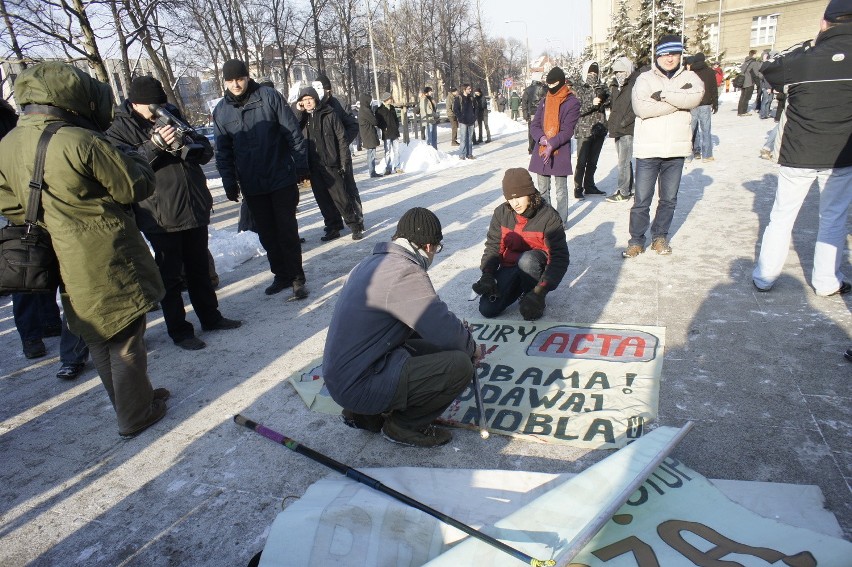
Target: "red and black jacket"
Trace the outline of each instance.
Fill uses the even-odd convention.
[[[522,253],[532,249],[542,250],[547,254],[548,262],[539,284],[549,291],[556,289],[567,271],[569,263],[569,253],[563,224],[557,212],[548,204],[542,203],[530,218],[517,214],[508,203],[502,203],[494,211],[488,231],[485,248],[480,267],[482,272],[494,274],[499,267],[510,267],[515,266]]]

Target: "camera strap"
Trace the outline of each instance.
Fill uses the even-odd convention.
[[[34,166],[33,176],[29,184],[29,193],[25,221],[28,226],[35,225],[37,221],[38,211],[41,205],[41,199],[43,183],[43,178],[47,147],[52,136],[61,128],[67,125],[65,122],[51,122],[46,126],[39,139],[36,151]]]

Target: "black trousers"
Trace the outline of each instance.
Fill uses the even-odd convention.
[[[295,184],[266,194],[258,195],[246,195],[245,199],[254,218],[256,230],[261,243],[267,252],[267,258],[272,272],[276,278],[286,283],[298,281],[305,283],[305,276],[302,266],[302,257],[296,213],[299,197],[298,188]]]
[[[311,186],[324,220],[326,231],[341,230],[344,222],[352,229],[363,229],[360,198],[355,187],[355,195],[351,193],[351,188],[354,184],[354,178],[351,186],[347,183],[348,171],[341,175],[337,170],[319,165],[311,169]]]
[[[158,266],[166,292],[161,304],[168,334],[176,342],[194,336],[193,325],[187,321],[181,290],[185,276],[186,285],[190,301],[202,325],[206,326],[215,324],[222,318],[213,284],[211,280],[208,259],[208,228],[204,226],[175,232],[145,234],[155,251],[155,260]]]
[[[748,106],[754,90],[754,85],[749,87],[744,87],[741,91],[740,97],[738,105],[738,114],[745,114],[748,110]]]
[[[599,158],[606,137],[605,133],[604,135],[594,135],[584,138],[578,138],[577,162],[574,172],[574,181],[575,191],[595,188],[594,175],[596,171]]]

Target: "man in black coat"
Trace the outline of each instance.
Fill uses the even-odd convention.
[[[523,118],[528,124],[528,130],[530,124],[538,109],[539,104],[546,94],[547,90],[547,86],[542,81],[543,73],[539,73],[525,90],[521,99],[521,109]],[[532,154],[533,149],[536,144],[531,135],[532,134],[528,134],[528,154]]]
[[[156,190],[149,198],[133,205],[137,224],[154,249],[155,257],[166,291],[161,303],[168,334],[177,346],[187,350],[196,350],[206,347],[205,343],[195,336],[193,325],[187,321],[181,290],[185,283],[192,306],[204,330],[234,329],[241,325],[240,321],[224,318],[218,309],[217,297],[209,274],[208,255],[208,228],[212,206],[212,198],[201,166],[213,157],[213,149],[205,136],[191,132],[182,141],[174,124],[156,126],[157,117],[148,105],[160,105],[181,121],[179,110],[168,103],[160,81],[148,76],[139,76],[131,82],[128,99],[115,110],[115,119],[107,131],[107,137],[116,146],[131,147],[147,158],[156,176]]]
[[[481,88],[476,88],[474,91],[474,98],[476,113],[476,120],[478,131],[478,138],[475,131],[474,134],[473,144],[487,143],[491,141],[490,129],[488,123],[488,112],[487,99],[483,96],[483,92]],[[483,140],[483,124],[485,129],[487,137]]]
[[[633,194],[633,170],[632,166],[633,144],[633,136],[635,117],[632,106],[631,97],[632,89],[640,70],[635,70],[632,61],[626,57],[619,57],[612,63],[612,70],[615,76],[610,86],[610,95],[611,109],[607,124],[608,136],[614,139],[618,159],[617,168],[618,174],[616,191],[606,198],[606,202],[620,202],[629,201]]]
[[[460,156],[461,160],[468,159],[475,159],[472,152],[472,146],[474,125],[476,120],[476,108],[471,85],[467,83],[462,85],[461,90],[461,94],[455,98],[453,111],[459,123],[459,131],[461,139]]]
[[[380,173],[376,172],[376,149],[379,145],[379,141],[377,131],[378,126],[376,116],[373,111],[371,105],[371,98],[369,94],[364,94],[359,98],[358,119],[359,133],[362,145],[367,151],[367,161],[369,173],[371,178],[382,177]]]
[[[689,68],[698,75],[704,84],[704,94],[698,107],[691,110],[691,123],[693,139],[693,155],[696,159],[703,157],[704,162],[714,162],[711,126],[711,115],[718,111],[718,90],[715,73],[706,63],[705,54],[700,52],[690,58]]]
[[[351,158],[345,128],[335,112],[328,106],[322,103],[320,97],[314,88],[308,87],[300,91],[296,102],[304,139],[307,143],[311,185],[318,203],[330,198],[333,209],[328,211],[320,209],[326,223],[326,235],[321,239],[327,241],[339,238],[344,220],[351,230],[353,240],[360,240],[363,236],[364,227],[359,203],[344,189],[346,170],[351,170]]]
[[[385,153],[385,176],[394,173],[405,173],[401,168],[401,158],[399,146],[399,123],[393,101],[393,97],[388,91],[381,95],[382,103],[377,109],[375,113],[378,127],[381,130]]]
[[[249,78],[247,67],[240,60],[229,60],[222,66],[226,93],[213,111],[216,149],[216,162],[227,197],[236,203],[241,193],[248,202],[261,243],[267,252],[267,259],[275,278],[265,291],[268,296],[292,286],[294,299],[305,299],[308,295],[303,268],[296,213],[299,197],[297,182],[309,176],[306,147],[297,121],[290,107],[276,90],[259,85]]]

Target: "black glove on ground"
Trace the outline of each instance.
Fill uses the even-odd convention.
[[[235,185],[229,185],[224,188],[226,196],[230,201],[239,202],[239,197],[240,191],[238,185],[234,184]]]
[[[545,305],[545,297],[548,291],[540,286],[536,286],[532,291],[525,294],[521,299],[519,303],[519,309],[522,316],[526,321],[537,320],[543,316]]]
[[[491,274],[483,273],[480,279],[475,283],[472,286],[473,291],[478,294],[484,296],[499,296],[499,291],[495,277]]]
[[[661,101],[661,91],[656,91],[650,95],[651,98],[657,101]]]

